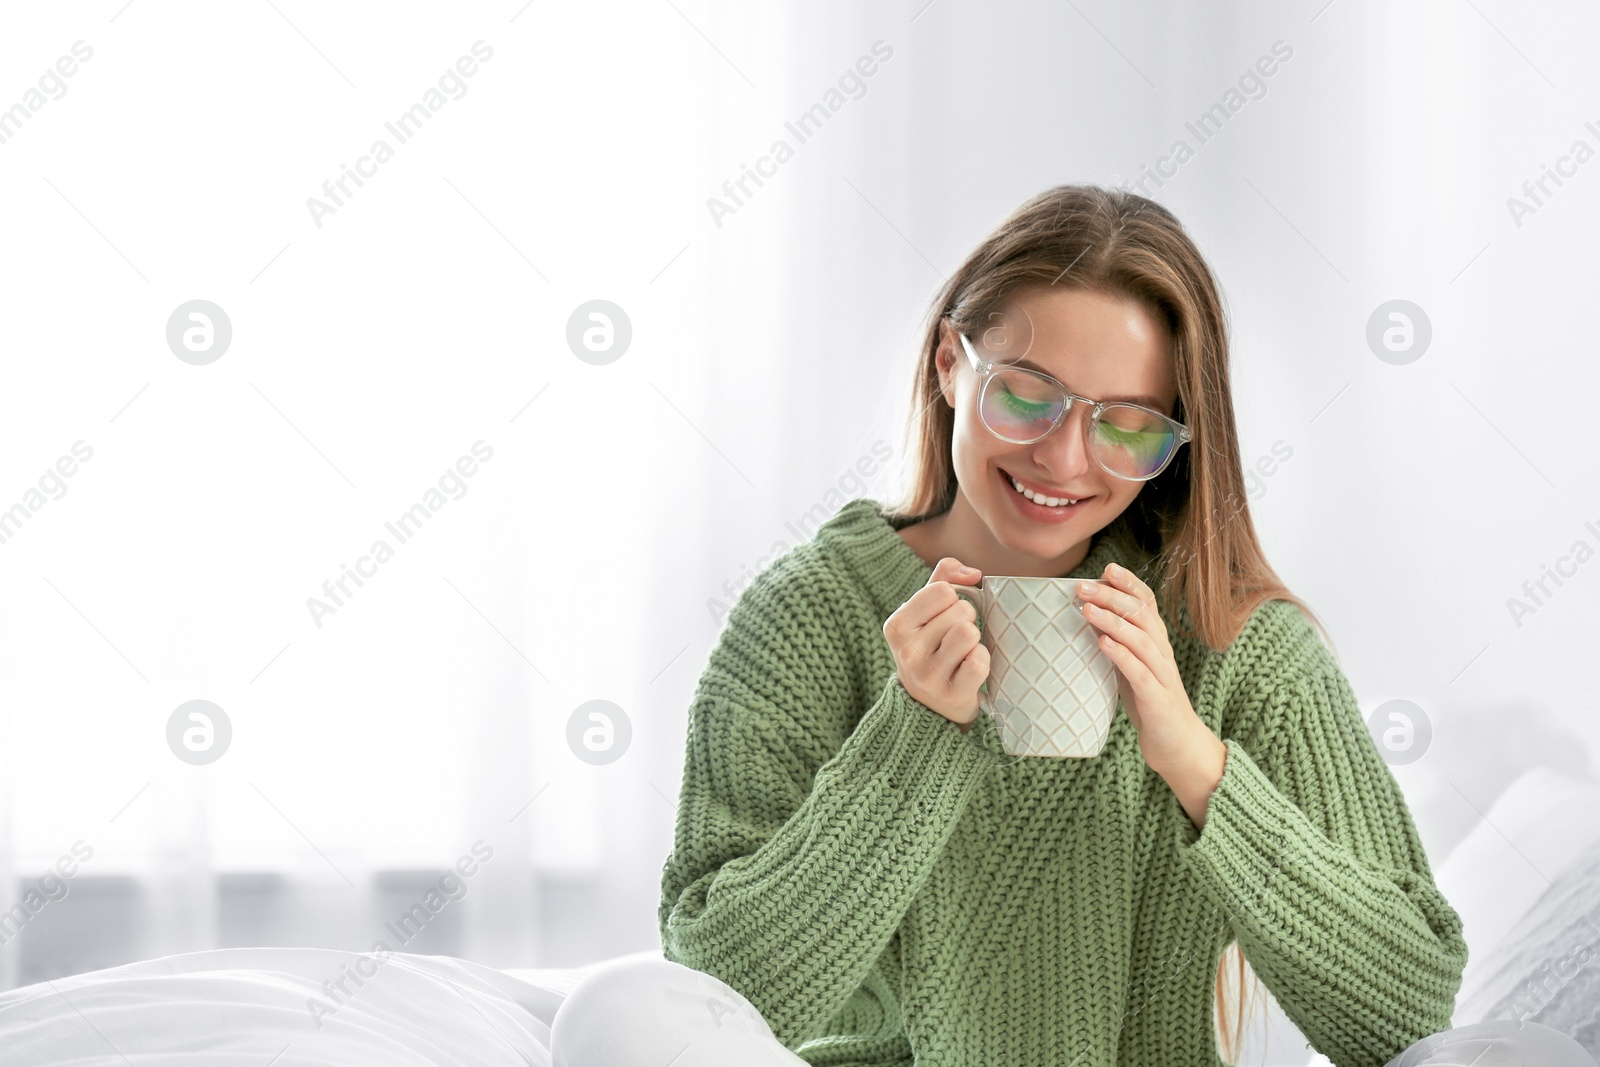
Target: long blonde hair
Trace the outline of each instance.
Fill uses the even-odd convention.
[[[1165,617],[1174,620],[1178,632],[1220,652],[1233,642],[1258,605],[1275,598],[1293,602],[1316,626],[1331,649],[1333,640],[1309,606],[1288,591],[1266,560],[1252,524],[1230,390],[1228,332],[1219,291],[1211,271],[1176,217],[1161,205],[1130,191],[1062,184],[1025,202],[973,251],[943,286],[929,315],[914,382],[911,424],[907,428],[912,477],[903,497],[884,508],[889,517],[915,522],[944,513],[953,504],[958,485],[952,454],[954,413],[940,390],[936,356],[944,323],[973,336],[1025,289],[1056,286],[1136,299],[1169,329],[1179,394],[1175,417],[1195,435],[1160,475],[1146,483],[1119,519],[1153,557],[1149,569]],[[1234,940],[1218,961],[1214,990],[1215,1025],[1223,1059],[1236,1063],[1247,1021],[1262,989]]]

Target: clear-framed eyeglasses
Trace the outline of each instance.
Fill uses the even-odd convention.
[[[999,439],[1016,444],[1030,444],[1043,438],[1064,422],[1075,401],[1090,406],[1086,430],[1094,458],[1106,472],[1126,480],[1147,481],[1159,475],[1170,463],[1180,446],[1193,438],[1187,426],[1150,407],[1122,401],[1103,402],[1076,395],[1047,373],[981,359],[966,335],[959,336],[970,363],[979,376],[978,409],[983,425]]]

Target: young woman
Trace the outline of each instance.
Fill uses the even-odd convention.
[[[1448,1028],[1467,953],[1458,916],[1439,892],[1401,792],[1368,735],[1350,686],[1304,608],[1268,566],[1251,523],[1230,391],[1226,326],[1216,283],[1194,244],[1168,210],[1132,193],[1063,185],[1026,202],[970,255],[939,293],[917,367],[914,482],[897,507],[856,499],[760,575],[729,614],[691,706],[675,842],[663,872],[659,918],[664,958],[600,967],[571,993],[553,1022],[553,1063],[604,1067],[766,1063],[964,1067],[1193,1066],[1235,1059],[1244,1022],[1245,958],[1314,1047],[1340,1067],[1459,1063],[1591,1064],[1579,1045],[1551,1028],[1510,1023]],[[1007,757],[977,695],[990,667],[971,604],[955,593],[988,573],[1104,579],[1082,608],[1119,674],[1119,710],[1102,753],[1089,759]]]

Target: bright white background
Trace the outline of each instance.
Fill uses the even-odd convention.
[[[1600,494],[1594,474],[1593,254],[1600,213],[1600,162],[1588,161],[1518,224],[1506,203],[1581,138],[1600,150],[1600,81],[1590,55],[1600,22],[1592,7],[1488,0],[1214,5],[937,1],[764,5],[679,0],[594,5],[109,2],[0,11],[0,109],[16,104],[79,39],[94,55],[1,145],[0,509],[12,507],[81,438],[94,455],[0,547],[0,871],[8,898],[80,839],[94,849],[71,893],[0,950],[0,987],[147,956],[241,942],[367,947],[428,882],[480,838],[496,851],[422,948],[500,965],[571,965],[655,945],[660,866],[670,845],[687,703],[727,606],[751,576],[847,497],[894,493],[918,330],[937,287],[975,243],[1027,197],[1059,182],[1121,183],[1185,139],[1196,153],[1152,195],[1183,219],[1220,278],[1232,317],[1235,402],[1247,460],[1291,450],[1251,502],[1272,563],[1328,624],[1365,711],[1401,698],[1423,707],[1434,735],[1425,757],[1396,769],[1436,864],[1467,836],[1516,774],[1542,763],[1590,779],[1600,735],[1593,654],[1600,597]],[[306,602],[359,557],[479,439],[494,456],[320,628]],[[172,710],[194,697],[220,704],[234,727],[229,751],[203,769],[177,760],[164,740]],[[233,323],[231,348],[206,367],[180,362],[165,344],[168,315],[192,298],[217,302]],[[569,315],[591,298],[616,302],[632,322],[631,346],[604,367],[580,361],[565,342]],[[1425,309],[1433,342],[1416,362],[1391,366],[1367,347],[1368,316],[1396,297]],[[621,759],[590,765],[566,741],[573,709],[594,698],[620,705],[632,733]],[[481,39],[494,53],[406,144],[384,130]],[[785,129],[880,40],[893,54],[804,145]],[[1293,54],[1206,144],[1186,129],[1281,40]],[[381,137],[395,155],[318,227],[305,203]],[[796,154],[718,226],[706,204],[781,137]],[[1576,573],[1519,626],[1507,602],[1583,541]],[[849,472],[877,446],[895,459],[863,482]]]

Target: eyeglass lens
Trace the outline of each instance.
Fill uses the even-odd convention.
[[[1105,406],[1090,438],[1097,459],[1108,471],[1127,478],[1147,479],[1163,468],[1177,445],[1177,436],[1171,424],[1139,406],[1112,403]],[[1058,387],[1033,375],[1016,371],[996,370],[984,391],[980,413],[988,428],[1003,438],[1020,443],[1035,441],[1050,429],[1070,401]]]

